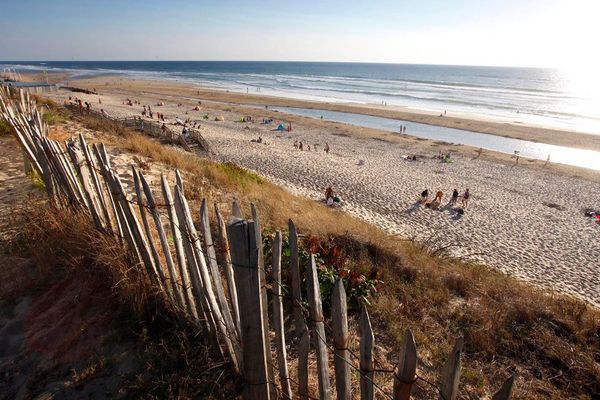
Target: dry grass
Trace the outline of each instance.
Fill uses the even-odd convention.
[[[136,343],[134,357],[143,368],[122,383],[122,391],[130,398],[160,399],[165,398],[192,398],[225,399],[236,398],[241,384],[234,375],[227,361],[215,361],[211,358],[206,344],[198,334],[197,327],[181,321],[165,303],[149,282],[142,266],[132,262],[128,252],[114,237],[98,232],[87,216],[45,205],[31,208],[22,212],[22,228],[10,247],[15,252],[30,258],[37,267],[38,286],[47,287],[76,278],[94,282],[98,285],[92,294],[77,290],[78,299],[71,300],[78,303],[91,304],[97,308],[107,308],[101,313],[110,315],[115,331],[108,339],[113,345],[122,340],[125,344]],[[105,374],[108,363],[100,352],[92,358],[89,364],[79,372],[73,371],[75,383],[84,382],[100,374]],[[81,298],[89,295],[103,298],[101,303],[88,298]],[[62,323],[73,325],[77,323],[64,316]],[[28,294],[35,297],[36,288],[30,288]],[[57,302],[65,299],[52,299]]]
[[[195,199],[203,197],[226,204],[236,197],[246,211],[250,202],[255,203],[261,214],[263,227],[284,228],[289,218],[295,219],[300,231],[340,245],[356,270],[367,271],[376,266],[383,274],[384,286],[373,302],[373,318],[378,327],[378,341],[389,348],[392,361],[396,358],[404,330],[413,329],[420,356],[419,373],[435,381],[455,338],[462,335],[467,339],[460,398],[476,398],[490,395],[511,373],[517,373],[519,379],[514,397],[521,399],[569,398],[594,399],[600,392],[600,312],[582,302],[552,293],[515,280],[485,267],[437,256],[418,243],[399,240],[362,221],[307,199],[297,197],[249,172],[230,164],[218,164],[161,144],[127,130],[119,125],[90,117],[75,117],[88,128],[100,131],[103,140],[182,171],[186,176],[186,194]]]

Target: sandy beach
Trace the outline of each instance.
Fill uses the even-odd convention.
[[[486,151],[480,158],[469,146],[457,146],[348,125],[236,106],[227,102],[274,105],[275,99],[196,89],[176,82],[146,82],[112,78],[97,78],[91,81],[78,82],[77,86],[99,89],[100,96],[60,91],[52,96],[59,101],[75,96],[91,102],[96,109],[103,108],[113,117],[140,115],[142,105],[128,106],[123,104],[125,98],[135,99],[164,114],[168,121],[190,118],[200,123],[200,129],[219,160],[235,162],[294,192],[320,201],[327,186],[331,186],[344,199],[342,210],[369,221],[402,238],[413,237],[419,240],[430,240],[437,246],[449,245],[453,255],[473,259],[549,289],[575,295],[600,306],[598,262],[600,251],[597,245],[600,225],[584,215],[584,208],[600,208],[600,174],[591,170],[557,165],[543,166],[543,162],[525,162],[517,166],[510,156]],[[473,194],[468,208],[462,217],[450,208],[437,211],[414,205],[422,190],[444,191],[443,206],[455,187],[462,194],[467,187]],[[513,127],[502,131],[508,135],[530,140],[543,136],[546,142],[563,145],[581,143],[581,135]],[[600,149],[600,137],[585,135],[585,148]],[[292,132],[272,132],[278,121],[293,122]],[[453,163],[444,163],[433,157],[441,152],[451,152]],[[248,113],[260,122],[242,123],[235,122]],[[297,105],[295,100],[277,99],[278,105]],[[274,126],[261,124],[262,117],[275,118]],[[376,115],[402,112],[374,109],[369,111]],[[404,161],[402,155],[417,155],[418,161]],[[294,148],[294,141],[303,141],[304,152]],[[423,114],[419,123],[439,117]],[[449,118],[441,118],[449,124],[466,122]],[[198,99],[202,99],[202,110],[193,111]],[[488,122],[489,134],[500,128]],[[213,121],[216,115],[224,115],[225,122]],[[355,106],[335,104],[335,109]],[[329,144],[331,152],[324,152],[325,143]],[[261,136],[264,143],[251,142]],[[211,120],[203,120],[202,116],[208,113]],[[155,106],[162,99],[164,106]]]

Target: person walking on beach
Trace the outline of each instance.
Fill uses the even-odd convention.
[[[299,145],[299,150],[302,151],[303,151],[303,144],[300,140]]]
[[[466,209],[468,206],[469,201],[470,197],[470,193],[468,188],[467,188],[463,195],[462,199],[462,203],[463,209]]]
[[[456,189],[454,189],[450,200],[448,204],[448,206],[455,206],[457,202],[459,194],[458,190]]]

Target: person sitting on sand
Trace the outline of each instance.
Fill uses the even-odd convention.
[[[324,151],[328,154],[330,150],[330,148],[327,142],[326,143],[324,149]]]
[[[330,185],[326,190],[325,193],[325,199],[327,200],[332,199],[333,201],[334,193],[332,189]]]
[[[437,210],[441,203],[443,195],[443,192],[441,191],[437,191],[434,199],[430,204],[429,202],[429,207],[434,210]]]
[[[300,140],[299,145],[299,150],[302,151],[303,151],[303,144]]]
[[[470,197],[470,193],[468,188],[467,188],[463,195],[462,200],[462,205],[465,210],[468,206],[469,201]]]
[[[426,189],[421,193],[421,197],[419,201],[420,204],[425,204],[427,201],[429,197],[429,193],[428,189]]]

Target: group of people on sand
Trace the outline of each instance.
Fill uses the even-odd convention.
[[[418,203],[434,210],[436,210],[440,208],[444,194],[442,191],[437,191],[433,200],[430,200],[430,193],[428,189],[425,189],[421,194],[420,198]],[[457,189],[454,189],[451,197],[449,201],[446,206],[446,208],[456,207],[458,200],[460,196],[462,199],[462,208],[463,210],[467,208],[469,204],[470,196],[471,195],[469,189],[467,188],[461,197]]]
[[[302,141],[295,140],[293,144],[294,148],[303,151],[305,148],[307,151],[311,151],[311,147],[310,144],[304,145]],[[324,147],[324,151],[328,154],[330,150],[330,148],[328,142],[326,142]],[[314,151],[318,151],[318,146],[320,145],[316,142],[313,146]]]

